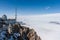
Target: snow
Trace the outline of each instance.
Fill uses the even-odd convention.
[[[60,24],[51,23],[50,24],[51,20],[53,22],[59,22],[60,23],[60,13],[56,13],[54,14],[50,14],[38,15],[32,15],[22,16],[18,16],[18,22],[20,20],[21,22],[21,20],[27,24],[25,26],[29,27],[34,29],[41,38],[43,40],[60,40]]]

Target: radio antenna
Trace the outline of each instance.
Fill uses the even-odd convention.
[[[17,8],[15,8],[15,19],[17,22]]]

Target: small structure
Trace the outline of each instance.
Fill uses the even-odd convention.
[[[0,24],[4,24],[8,25],[9,23],[12,24],[16,23],[16,19],[7,19],[7,17],[8,16],[4,15],[0,18]]]
[[[7,20],[7,16],[5,14],[2,16],[2,20]]]

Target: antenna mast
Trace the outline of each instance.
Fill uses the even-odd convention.
[[[15,8],[15,19],[17,22],[17,8]]]

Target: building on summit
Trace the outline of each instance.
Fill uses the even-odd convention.
[[[4,24],[8,25],[10,22],[10,24],[14,24],[16,21],[16,19],[8,19],[6,15],[3,15],[0,19],[0,24]]]

